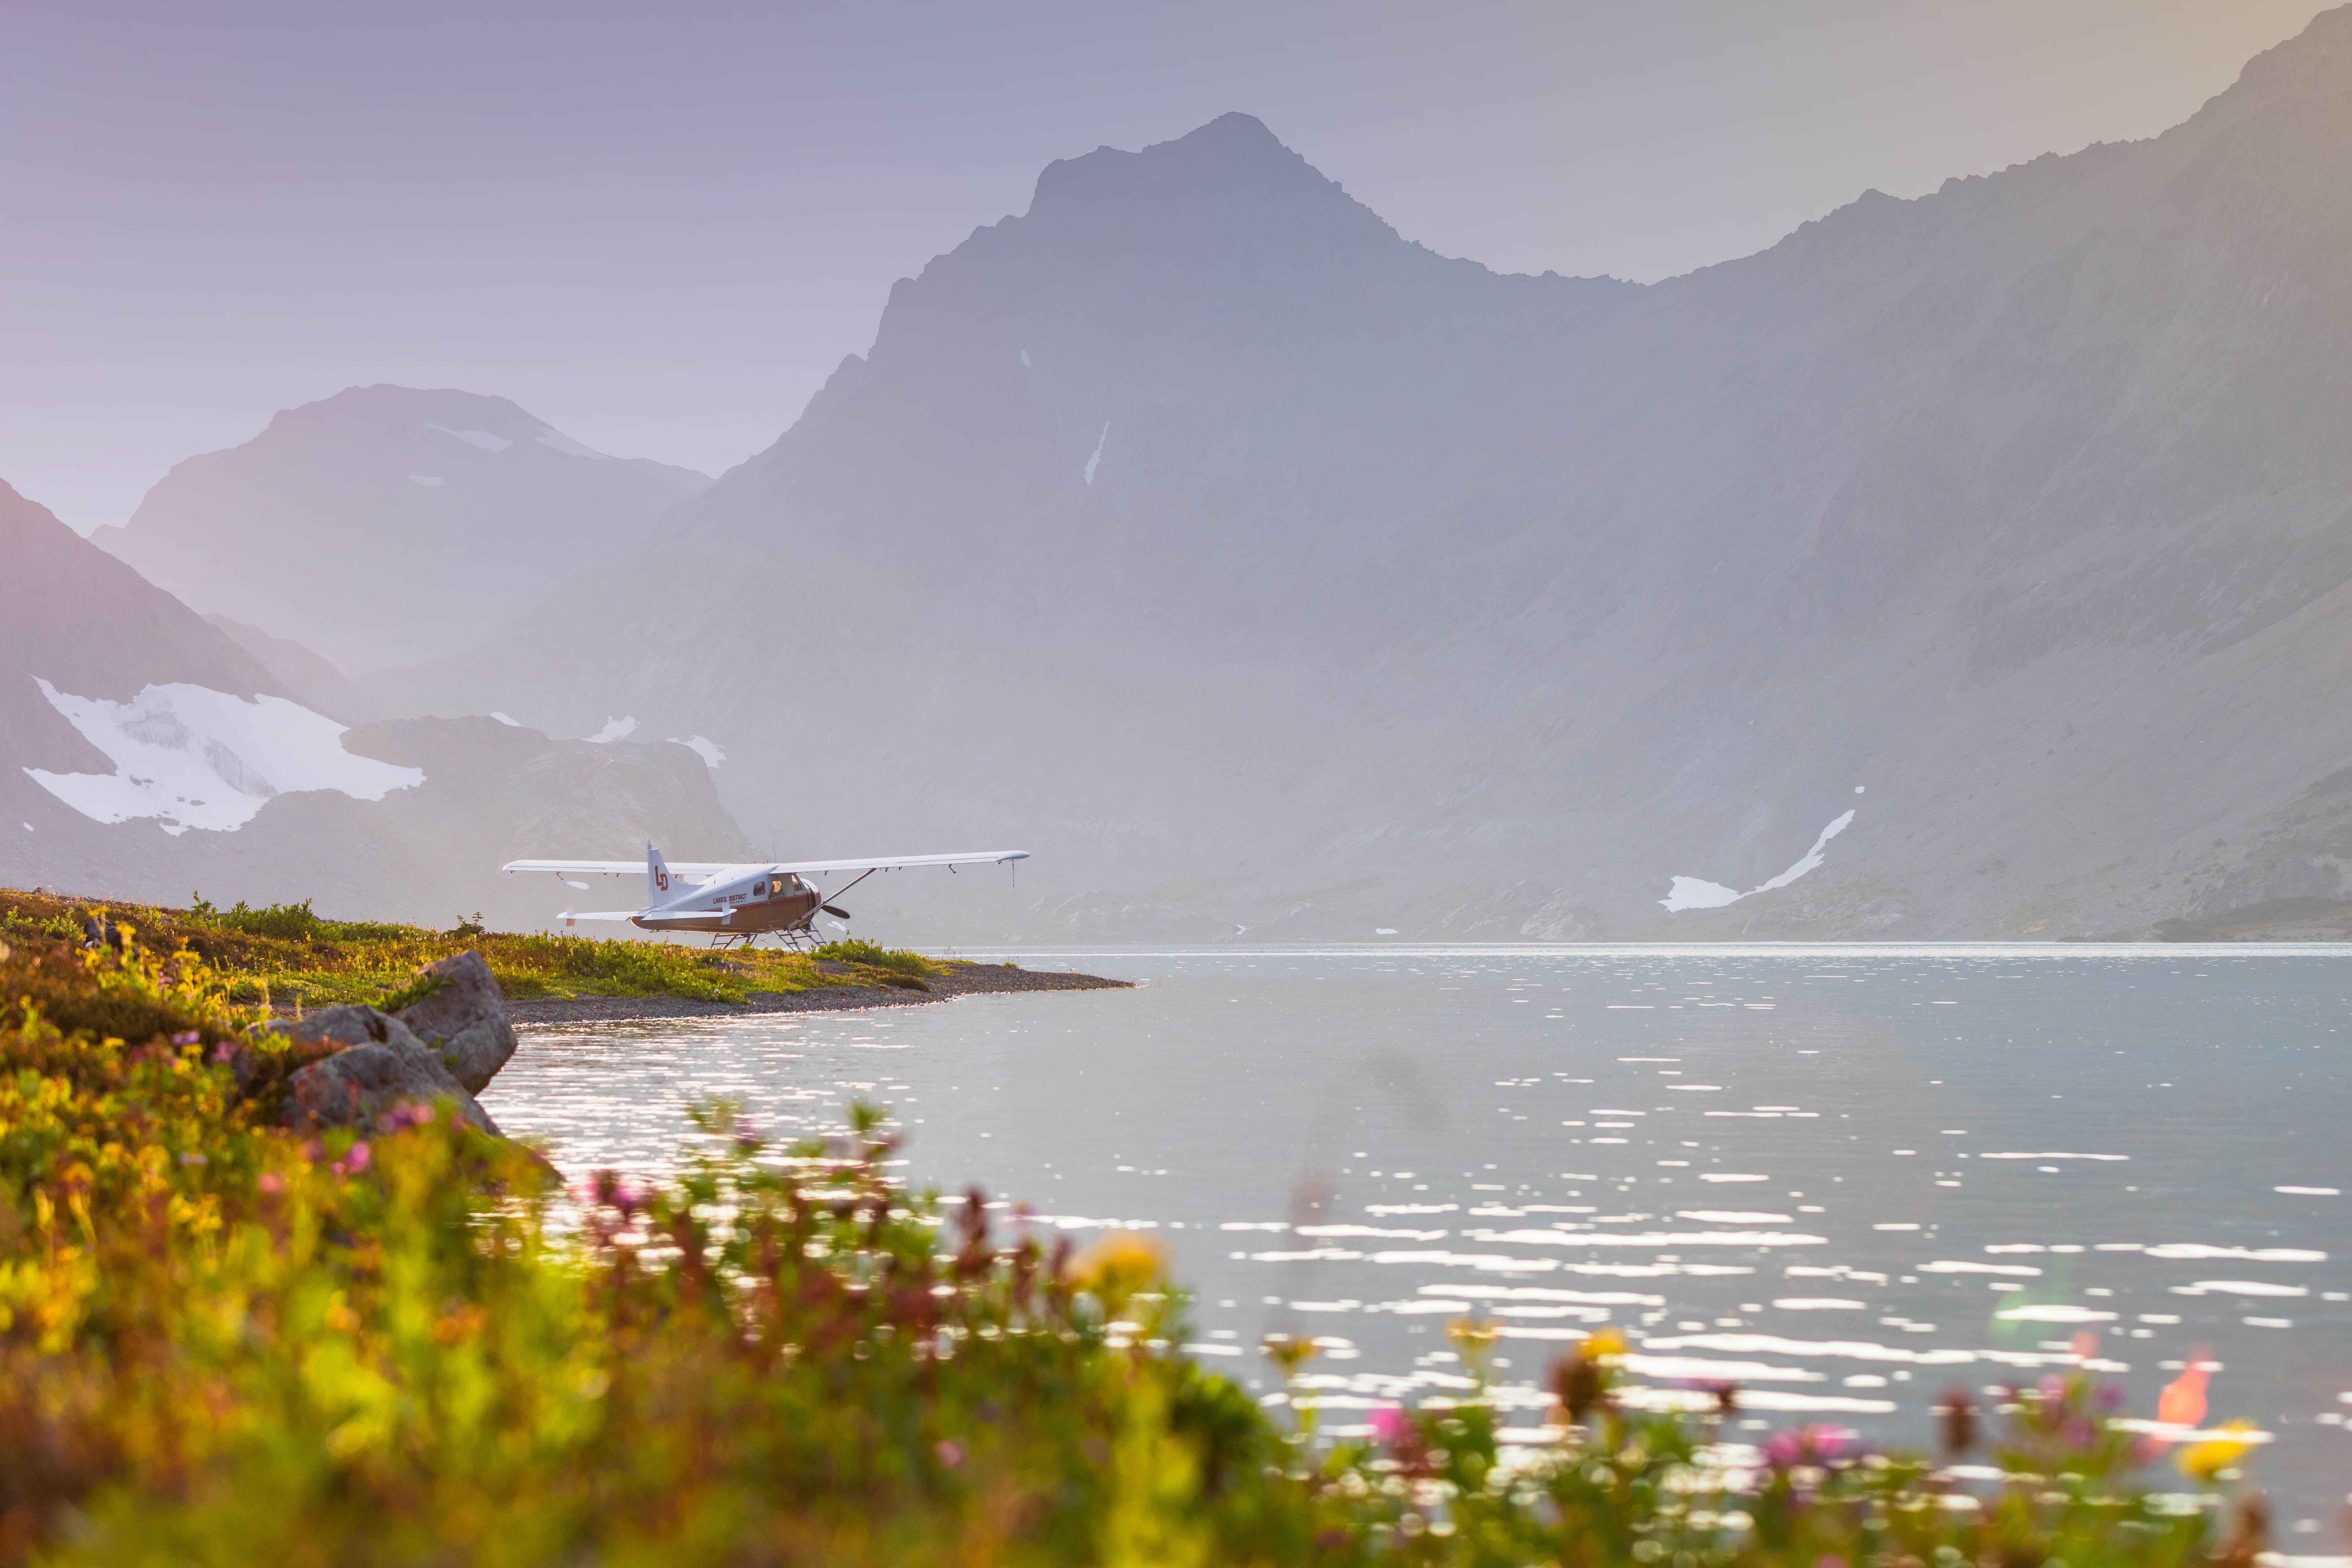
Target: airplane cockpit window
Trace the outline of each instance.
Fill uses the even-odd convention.
[[[756,896],[763,896],[769,891],[769,884],[765,881],[755,882],[751,891]]]

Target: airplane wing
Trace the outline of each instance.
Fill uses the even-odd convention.
[[[647,869],[646,859],[625,861],[553,860],[529,859],[508,862],[500,869],[509,872],[547,872],[591,875],[644,875]],[[667,868],[674,874],[691,877],[704,877],[734,868],[730,863],[693,863],[667,862]]]
[[[884,870],[924,867],[1003,863],[1029,858],[1026,850],[1007,850],[789,863],[770,863],[767,870],[798,874]]]

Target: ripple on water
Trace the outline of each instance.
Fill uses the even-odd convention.
[[[1195,1292],[1193,1352],[1280,1398],[1253,1346],[1268,1329],[1335,1324],[1299,1393],[1332,1410],[1358,1410],[1466,1387],[1444,1321],[1480,1314],[1499,1329],[1494,1368],[1507,1411],[1539,1418],[1549,1359],[1605,1324],[1629,1335],[1644,1380],[1738,1380],[1748,1421],[1833,1417],[1888,1442],[1925,1442],[1936,1394],[2085,1365],[2119,1379],[2140,1411],[2202,1345],[2214,1363],[2211,1420],[2261,1415],[2277,1430],[2256,1471],[2288,1528],[2333,1510],[2352,1353],[2352,1303],[2337,1258],[2352,1239],[2334,1154],[2352,1097],[2343,1056],[2352,974],[2341,951],[1975,947],[1163,951],[1010,957],[1150,979],[1144,991],[973,999],[901,1013],[535,1029],[484,1100],[506,1126],[551,1142],[560,1165],[660,1172],[677,1153],[688,1100],[728,1091],[780,1134],[832,1131],[853,1097],[892,1104],[918,1180],[982,1181],[1043,1211],[1028,1223],[1050,1232],[1153,1229]],[[1657,1385],[1637,1397],[1658,1407],[1697,1407],[1704,1392]]]

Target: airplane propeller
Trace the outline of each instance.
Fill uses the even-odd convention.
[[[824,904],[820,906],[824,912],[840,920],[846,921],[851,918],[848,911],[831,904]]]

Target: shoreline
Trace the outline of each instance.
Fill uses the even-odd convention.
[[[724,1018],[772,1014],[849,1011],[935,1004],[964,995],[1132,988],[1137,983],[1069,972],[1030,971],[999,965],[955,962],[944,973],[927,977],[924,991],[883,985],[833,985],[794,992],[751,992],[740,1005],[667,995],[509,999],[503,1003],[508,1018],[516,1027],[683,1018]]]

